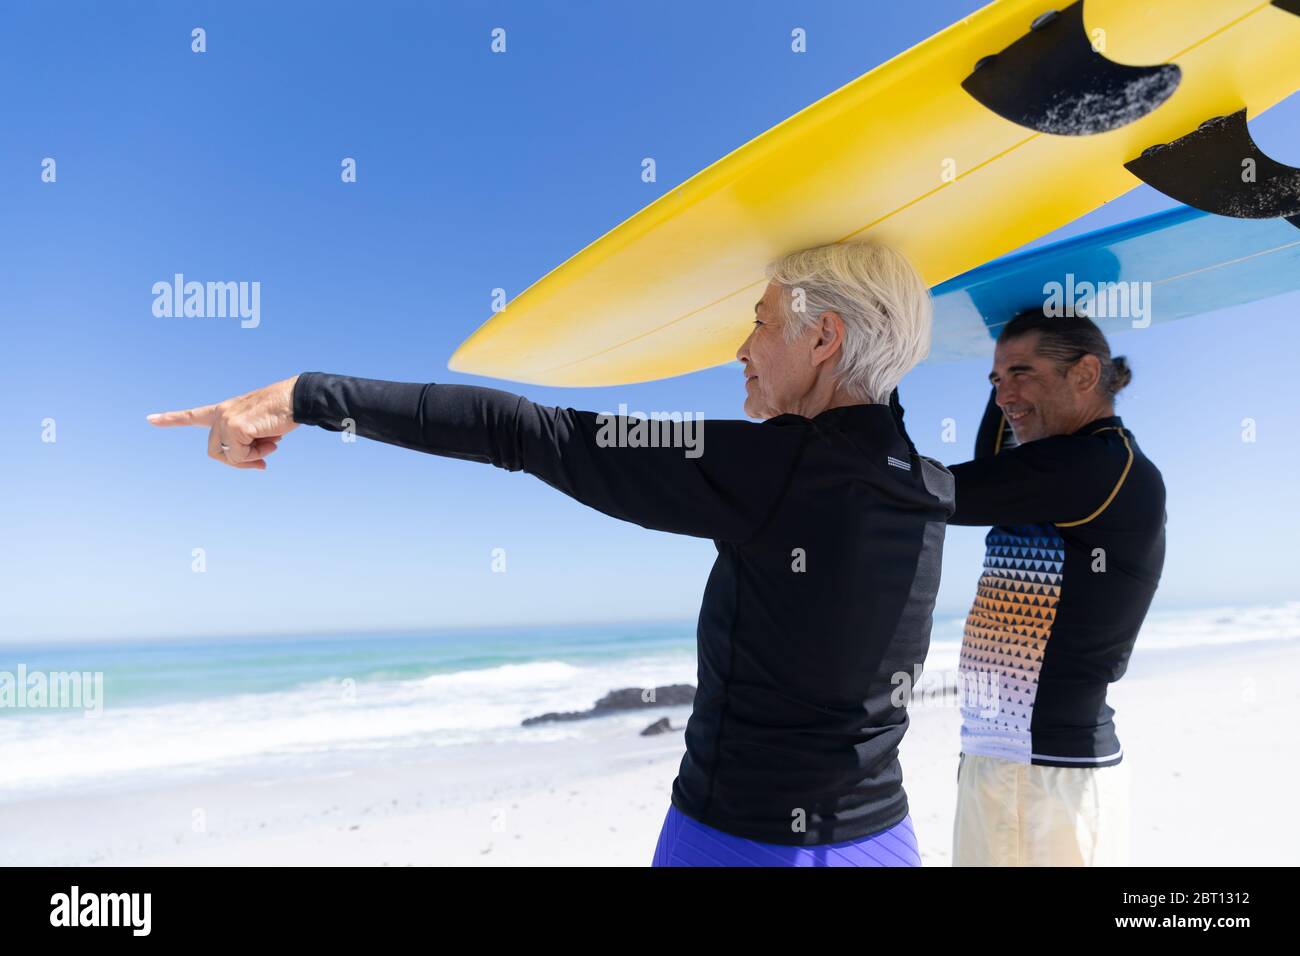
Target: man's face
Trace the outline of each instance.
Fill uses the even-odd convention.
[[[784,334],[784,319],[781,307],[782,289],[776,282],[770,282],[755,309],[755,320],[753,330],[737,351],[737,358],[744,366],[746,397],[744,404],[745,414],[754,419],[765,419],[794,410],[811,389],[816,375],[816,364],[812,361],[810,336],[816,337],[815,329],[808,330],[792,343],[787,343]]]
[[[995,400],[1010,424],[1018,444],[1054,435],[1069,434],[1086,422],[1077,423],[1083,413],[1088,393],[1079,388],[1088,375],[1078,375],[1069,370],[1064,374],[1056,361],[1038,354],[1039,332],[1031,332],[996,345],[993,370],[988,378],[996,388]]]

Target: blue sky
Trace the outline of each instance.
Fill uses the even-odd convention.
[[[975,3],[670,3],[617,3],[53,3],[6,8],[0,33],[0,82],[7,91],[0,157],[0,322],[3,328],[0,500],[0,640],[460,626],[478,624],[693,617],[714,551],[709,542],[657,534],[592,513],[531,478],[303,428],[288,437],[264,473],[232,471],[205,458],[203,431],[151,429],[145,413],[217,401],[308,369],[410,381],[497,383],[450,374],[446,358],[487,315],[493,287],[516,292],[631,213],[764,129],[979,6]],[[1169,559],[1157,604],[1167,607],[1274,602],[1298,597],[1290,545],[1300,532],[1294,489],[1300,468],[1297,294],[1115,338],[1136,374],[1120,410],[1169,485]],[[950,462],[966,457],[986,392],[983,362],[920,367],[903,384],[909,424],[921,450]],[[586,391],[505,385],[543,403],[590,408],[693,409],[715,418],[740,416],[740,375],[726,367],[660,383]],[[151,285],[176,274],[261,282],[261,326],[242,330],[236,320],[155,318]],[[975,589],[983,531],[951,528],[939,612],[964,612]],[[1259,143],[1278,159],[1300,164],[1300,98],[1294,97],[1252,124]],[[1168,207],[1169,202],[1143,187],[1050,238],[1058,238]],[[807,28],[809,53],[789,53],[791,27]],[[507,28],[509,53],[489,53],[489,30]],[[358,160],[358,183],[339,182],[342,157]],[[958,419],[958,445],[940,442],[940,421]],[[641,157],[657,157],[658,183],[641,182]],[[192,27],[207,28],[208,53],[190,52]],[[1258,441],[1240,441],[1241,418],[1258,420]],[[39,181],[43,158],[57,159],[57,183]],[[491,572],[492,549],[506,548],[507,573]],[[191,572],[192,549],[206,550],[207,573]],[[55,419],[57,442],[40,441],[44,419]]]

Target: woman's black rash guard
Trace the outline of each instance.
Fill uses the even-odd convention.
[[[1044,766],[1097,767],[1118,764],[1123,754],[1106,696],[1108,684],[1122,677],[1161,574],[1165,552],[1165,490],[1159,470],[1146,458],[1118,416],[1096,419],[1072,434],[1053,436],[1014,446],[1000,410],[990,400],[977,440],[975,460],[952,467],[958,498],[952,524],[993,526],[986,538],[985,566],[965,628],[959,667],[963,686],[962,751]]]
[[[526,471],[586,505],[646,528],[713,539],[718,555],[706,585],[697,627],[698,685],[672,801],[682,813],[722,831],[765,842],[808,846],[860,838],[890,828],[909,812],[896,751],[907,727],[906,696],[927,654],[946,519],[952,510],[952,478],[941,465],[917,455],[890,405],[856,405],[830,409],[811,419],[789,414],[758,423],[735,420],[702,421],[702,455],[689,458],[681,447],[603,447],[597,438],[611,415],[542,406],[505,391],[471,386],[399,383],[304,372],[293,390],[294,421],[340,432],[350,418],[358,435],[416,450]]]

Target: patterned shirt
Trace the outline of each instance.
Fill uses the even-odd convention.
[[[993,526],[987,536],[984,568],[965,627],[959,665],[962,688],[962,751],[1046,766],[1107,766],[1119,763],[1123,755],[1106,695],[1108,685],[1122,676],[1160,578],[1165,552],[1165,490],[1159,470],[1146,458],[1118,416],[1096,419],[1075,432],[1007,447],[1004,422],[998,412],[991,442],[987,415],[977,459],[951,468],[956,482],[957,511],[950,523]]]

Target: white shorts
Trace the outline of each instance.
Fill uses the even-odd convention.
[[[1125,762],[1105,768],[1040,766],[982,755],[962,754],[958,772],[958,795],[953,844],[953,866],[1128,866],[1130,834],[1128,769]]]

